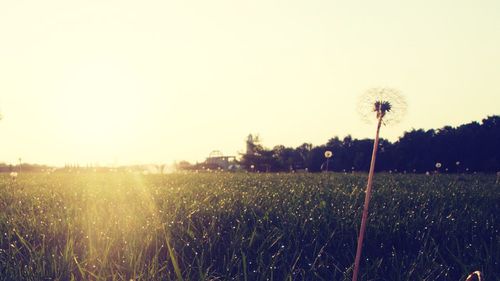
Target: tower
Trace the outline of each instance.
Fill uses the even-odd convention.
[[[249,155],[253,155],[254,153],[254,146],[255,148],[254,138],[252,134],[249,134],[247,138],[246,145],[246,154]]]

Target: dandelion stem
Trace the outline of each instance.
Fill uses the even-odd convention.
[[[378,116],[378,121],[375,140],[374,139],[373,149],[370,167],[367,186],[365,194],[365,198],[361,224],[359,233],[358,238],[356,254],[353,275],[352,281],[357,281],[359,266],[361,255],[364,236],[367,221],[369,204],[371,196],[371,192],[375,165],[376,156],[378,147],[379,139],[379,133],[382,122],[383,115]]]

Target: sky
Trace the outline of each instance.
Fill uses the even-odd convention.
[[[0,114],[0,162],[15,163],[21,158],[23,162],[56,165],[72,163],[110,165],[165,163],[182,160],[201,161],[214,149],[230,156],[244,152],[247,134],[259,134],[263,145],[269,147],[280,144],[295,147],[305,142],[320,146],[335,136],[343,137],[349,134],[356,138],[373,138],[375,127],[361,120],[356,108],[358,97],[372,87],[391,87],[399,90],[408,103],[407,113],[399,124],[383,127],[381,136],[393,141],[412,128],[439,128],[446,125],[456,126],[500,113],[500,1],[421,0],[417,1],[382,0],[378,1],[278,1],[265,0],[245,1],[161,1],[99,0],[77,1],[0,1]]]

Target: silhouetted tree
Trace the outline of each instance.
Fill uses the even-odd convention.
[[[442,163],[442,172],[461,172],[474,171],[495,172],[500,170],[500,116],[493,116],[483,119],[481,123],[473,122],[456,127],[446,126],[436,130],[413,129],[405,133],[396,142],[392,143],[384,139],[380,139],[379,146],[377,170],[382,171],[414,172],[421,173],[434,170],[437,162]],[[252,153],[243,154],[241,163],[248,171],[253,164],[255,171],[288,171],[307,168],[310,172],[320,172],[326,160],[323,153],[327,150],[333,151],[333,155],[329,163],[329,170],[338,172],[345,171],[351,171],[353,167],[357,171],[367,171],[370,163],[372,139],[354,139],[349,135],[341,140],[338,136],[328,140],[326,144],[317,146],[305,143],[295,148],[278,145],[271,149],[266,149],[259,143],[258,138],[251,137],[251,143],[247,143],[247,147],[251,147]]]

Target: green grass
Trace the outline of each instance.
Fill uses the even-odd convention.
[[[350,280],[363,201],[366,175],[320,174],[194,174],[153,175],[81,173],[77,174],[21,174],[15,182],[3,174],[0,179],[0,280],[304,280]],[[500,186],[495,184],[495,177],[490,175],[402,175],[376,174],[361,267],[361,280],[463,280],[467,274],[480,269],[488,280],[500,280]]]

